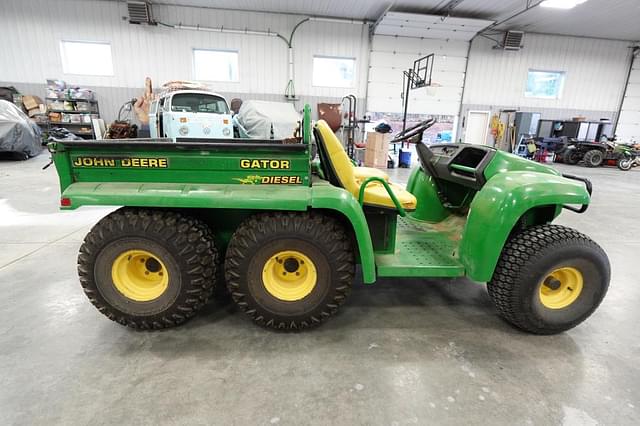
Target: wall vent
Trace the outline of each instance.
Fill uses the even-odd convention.
[[[522,44],[524,36],[524,31],[506,31],[502,45],[504,50],[516,50],[514,51],[520,50],[523,46]]]
[[[127,1],[127,5],[129,17],[129,23],[134,24],[139,24],[156,25],[156,22],[153,20],[151,10],[151,3],[144,1]]]

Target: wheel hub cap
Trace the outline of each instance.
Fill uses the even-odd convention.
[[[153,254],[145,250],[129,250],[120,254],[115,260],[112,265],[112,279],[116,288],[121,294],[129,299],[136,301],[143,302],[151,301],[161,296],[168,287],[169,278],[167,270],[164,264]]]
[[[294,301],[301,300],[312,292],[317,282],[317,272],[315,266],[309,257],[300,252],[289,250],[279,252],[270,257],[266,262],[263,268],[262,275],[263,285],[269,294],[278,299],[285,301]]]
[[[539,287],[539,295],[541,303],[546,307],[550,309],[561,309],[567,307],[576,301],[582,291],[584,284],[583,274],[577,269],[572,267],[563,267],[554,270],[544,278]]]

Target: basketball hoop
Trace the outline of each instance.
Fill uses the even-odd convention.
[[[403,117],[403,132],[406,128],[406,118],[408,109],[409,97],[409,91],[422,88],[434,86],[431,79],[433,68],[434,54],[430,54],[414,61],[413,67],[403,72],[403,92],[401,96],[403,101],[404,112]],[[429,92],[427,89],[427,95],[431,96],[435,96],[435,91]]]

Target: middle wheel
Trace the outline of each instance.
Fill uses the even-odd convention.
[[[317,325],[334,314],[349,294],[354,274],[354,257],[351,245],[342,227],[335,219],[316,213],[269,213],[253,216],[238,227],[229,244],[225,265],[227,286],[236,304],[258,324],[271,328],[290,330],[307,328]]]

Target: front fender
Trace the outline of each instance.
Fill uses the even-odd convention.
[[[589,204],[590,197],[583,183],[552,174],[526,171],[503,172],[491,178],[476,195],[470,206],[468,218],[463,233],[460,248],[460,259],[465,268],[467,276],[473,280],[482,282],[490,281],[499,257],[510,233],[521,217],[532,208],[543,206],[560,206],[564,204]]]
[[[350,223],[354,232],[358,247],[364,283],[373,283],[376,279],[375,261],[372,242],[366,218],[361,207],[353,195],[343,189],[328,185],[319,184],[312,186],[311,207],[314,209],[322,209],[333,210],[345,217]]]

